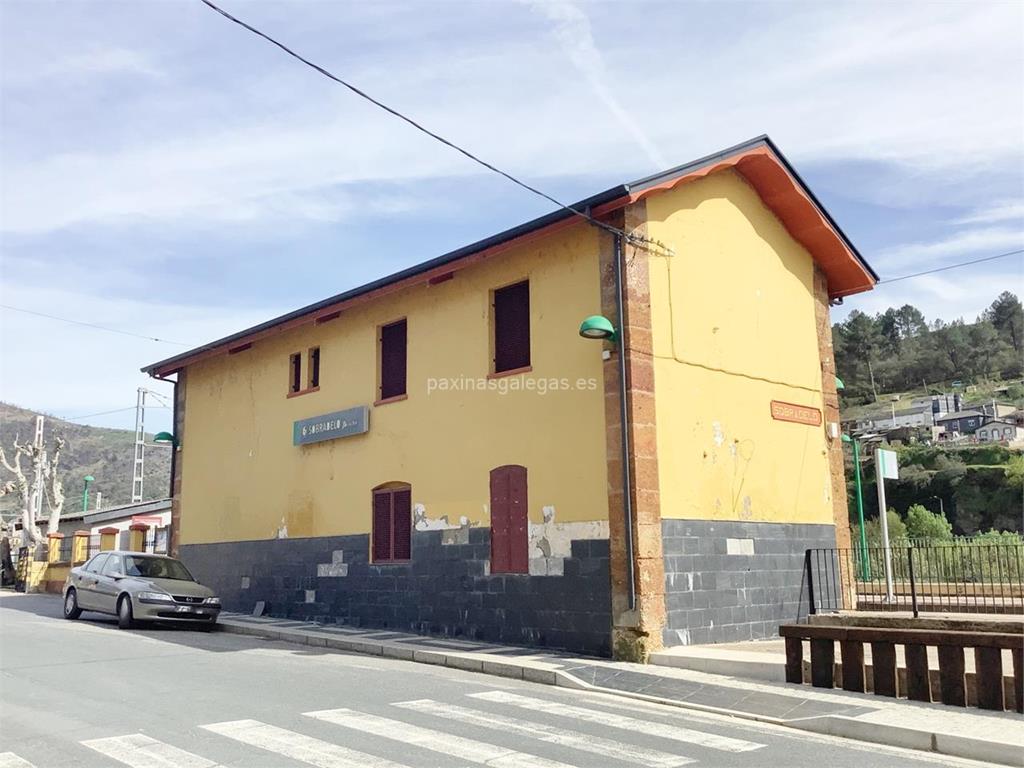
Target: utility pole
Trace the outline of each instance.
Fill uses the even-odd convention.
[[[43,467],[45,463],[44,448],[44,417],[40,415],[36,417],[35,433],[33,443],[34,448],[33,457],[33,466],[34,476],[33,487],[30,499],[30,519],[33,525],[37,523],[41,515],[43,503]]]
[[[144,420],[146,389],[139,387],[137,393],[135,450],[133,470],[132,497],[132,503],[141,502],[143,498],[143,488],[145,441]]]

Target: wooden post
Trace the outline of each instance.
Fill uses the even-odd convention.
[[[897,697],[897,672],[895,644],[891,642],[881,641],[873,641],[871,645],[872,652],[873,686],[875,695]]]
[[[48,542],[48,553],[47,560],[49,564],[60,562],[60,550],[64,534],[57,532],[47,534]]]
[[[785,637],[785,644],[786,659],[785,676],[786,682],[799,684],[803,684],[803,640],[797,637]]]
[[[811,651],[811,674],[813,687],[834,688],[834,682],[835,642],[830,639],[810,639]]]
[[[72,545],[72,555],[71,560],[73,564],[84,563],[88,558],[89,531],[78,530],[73,533],[74,538]]]
[[[117,549],[117,540],[121,531],[114,527],[106,527],[99,530],[100,537],[100,551],[108,551]]]
[[[940,680],[940,694],[942,703],[949,705],[966,706],[965,664],[964,651],[961,646],[938,645],[938,653]]]
[[[842,686],[844,690],[863,693],[865,688],[864,646],[862,641],[844,640],[841,644],[842,678]]]
[[[975,647],[976,684],[978,707],[984,709],[1003,711],[1005,707],[1002,664],[1002,650],[997,647]]]
[[[144,523],[132,523],[129,528],[130,533],[128,549],[131,551],[140,552],[144,551],[145,545],[145,536],[149,526]]]
[[[931,702],[931,690],[927,651],[927,646],[915,643],[906,643],[905,648],[907,687],[908,700]]]

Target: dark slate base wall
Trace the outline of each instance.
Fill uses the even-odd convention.
[[[571,557],[564,561],[564,576],[484,575],[490,552],[489,529],[472,528],[466,544],[441,544],[441,531],[414,532],[411,563],[379,566],[368,562],[369,535],[181,545],[180,556],[196,577],[219,593],[226,609],[249,613],[259,599],[265,601],[270,615],[433,634],[492,642],[548,647],[601,656],[610,656],[611,613],[608,540],[573,540]],[[340,577],[317,577],[317,564],[332,562],[332,552],[343,551],[348,574]],[[315,590],[315,603],[306,603],[306,590]],[[249,588],[241,589],[243,577],[249,577]]]
[[[808,548],[835,547],[834,526],[826,525],[677,520],[662,520],[662,530],[665,564],[667,621],[663,636],[666,646],[744,641],[776,636],[779,624],[796,620],[799,610],[806,614],[806,605],[801,606],[804,550]],[[728,539],[753,540],[753,554],[728,554]],[[745,549],[744,545],[734,543],[733,551]]]

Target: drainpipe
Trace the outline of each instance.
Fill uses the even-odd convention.
[[[633,611],[636,607],[633,518],[633,511],[631,493],[629,422],[627,395],[626,332],[624,320],[624,300],[623,289],[624,273],[622,236],[617,233],[614,237],[615,262],[616,324],[619,334],[619,390],[620,408],[622,480],[625,526],[625,544],[627,563],[628,610]]]

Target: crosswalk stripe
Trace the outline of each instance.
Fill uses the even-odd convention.
[[[606,726],[624,729],[652,736],[679,741],[728,752],[744,752],[756,750],[766,745],[652,721],[648,721],[603,711],[573,706],[503,691],[490,691],[467,695],[473,698],[515,706],[534,711],[538,711],[558,716],[573,718]]]
[[[468,724],[525,736],[549,743],[560,745],[654,768],[673,768],[694,762],[693,759],[574,731],[562,729],[542,723],[522,721],[506,716],[439,702],[427,699],[397,703],[393,706]]]
[[[253,720],[239,720],[199,726],[205,730],[302,762],[322,768],[409,768],[387,759],[360,752],[309,736]]]
[[[323,721],[449,755],[464,760],[497,768],[572,768],[566,764],[492,744],[453,735],[446,732],[435,731],[387,718],[346,709],[336,709],[303,713],[307,716]]]
[[[12,752],[0,753],[0,768],[35,768],[32,763],[31,763]]]
[[[85,746],[123,764],[136,768],[215,768],[216,763],[207,759],[142,734],[131,734],[122,736],[96,739],[80,742]]]

